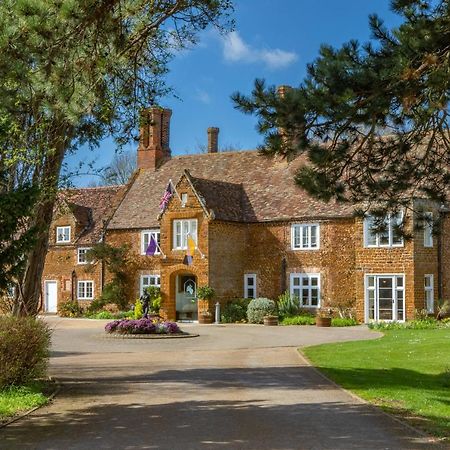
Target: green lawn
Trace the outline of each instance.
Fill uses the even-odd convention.
[[[380,406],[389,412],[400,415],[417,426],[437,436],[450,438],[450,329],[422,330],[387,330],[383,338],[375,340],[322,345],[302,349],[311,362],[337,383],[367,400]]]
[[[0,424],[11,418],[15,415],[33,408],[37,406],[41,406],[47,403],[48,399],[44,392],[44,384],[38,383],[25,387],[13,387],[2,390],[0,390]]]

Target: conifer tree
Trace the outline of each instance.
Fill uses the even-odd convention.
[[[412,198],[426,198],[441,203],[447,199],[450,185],[450,142],[449,125],[450,67],[450,0],[395,0],[391,2],[392,9],[403,17],[403,23],[396,29],[388,30],[377,15],[369,17],[373,40],[363,46],[354,40],[337,49],[327,45],[321,47],[319,56],[308,68],[306,77],[297,88],[283,90],[285,95],[280,95],[274,87],[266,87],[264,80],[256,80],[253,92],[248,96],[237,93],[233,95],[236,107],[245,113],[256,115],[259,119],[258,129],[266,138],[260,152],[270,156],[277,155],[289,158],[305,153],[307,163],[296,175],[295,182],[317,198],[327,201],[332,199],[364,205],[364,209],[376,207],[380,213],[410,206]]]

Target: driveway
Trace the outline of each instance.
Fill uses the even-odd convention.
[[[199,333],[197,338],[162,340],[133,340],[104,338],[102,334],[105,321],[78,320],[47,318],[54,330],[50,373],[62,382],[62,390],[52,404],[0,431],[0,449],[40,449],[44,450],[91,449],[275,449],[424,449],[434,447],[427,439],[377,410],[360,402],[319,375],[296,351],[296,347],[328,342],[376,338],[377,334],[362,327],[323,329],[312,327],[269,327],[246,325],[184,325],[184,330]]]

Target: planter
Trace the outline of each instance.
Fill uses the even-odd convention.
[[[316,317],[316,326],[319,327],[331,327],[331,317]]]
[[[200,313],[199,318],[199,324],[212,324],[213,322],[213,316],[211,315],[201,315]]]
[[[278,324],[278,316],[265,316],[263,320],[265,322],[263,322],[265,326],[277,326]]]

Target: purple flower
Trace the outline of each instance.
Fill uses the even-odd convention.
[[[170,334],[179,333],[180,330],[177,324],[173,322],[164,322],[156,317],[152,317],[148,318],[144,318],[136,320],[124,319],[116,320],[107,324],[104,329],[108,333],[133,334]]]

